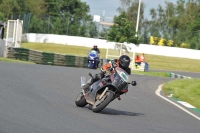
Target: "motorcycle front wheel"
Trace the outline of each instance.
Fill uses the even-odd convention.
[[[75,101],[75,104],[79,107],[83,107],[87,105],[89,103],[87,103],[85,98],[82,92],[80,92]]]
[[[114,94],[110,92],[106,92],[104,96],[99,100],[99,99],[96,100],[92,108],[92,111],[96,113],[100,112],[102,110],[112,101]]]
[[[93,62],[89,62],[88,68],[89,67],[91,70],[93,68],[92,63]]]

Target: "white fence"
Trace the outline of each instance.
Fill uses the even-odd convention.
[[[42,34],[28,33],[30,34],[26,34],[26,38],[28,42],[33,42],[48,43],[63,44],[67,45],[71,45],[82,46],[91,47],[95,44],[97,44],[99,47],[104,48],[106,47],[106,42],[107,42],[106,40],[98,39],[89,38],[81,37],[71,36],[63,35],[47,34]]]
[[[6,46],[16,47],[20,47],[21,42],[22,34],[23,21],[18,19],[16,20],[8,20],[7,27],[6,42]]]
[[[99,48],[113,48],[114,44],[112,45],[105,40],[101,39],[97,39],[81,37],[69,36],[64,35],[46,34],[40,34],[30,33],[25,35],[27,40],[27,42],[31,42],[50,43],[60,44],[69,45],[73,45],[80,46],[91,47],[95,44],[98,45]],[[127,44],[131,47],[131,51],[133,52],[149,54],[166,56],[175,57],[187,58],[192,59],[199,59],[200,61],[200,50],[196,50],[181,48],[172,47],[162,46],[158,46],[145,44],[141,44],[138,46],[137,46],[133,44]]]

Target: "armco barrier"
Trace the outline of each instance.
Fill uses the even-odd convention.
[[[8,49],[7,58],[16,59],[25,61],[29,61],[33,62],[37,64],[52,65],[61,66],[78,67],[87,67],[87,57],[83,57],[71,55],[66,55],[54,53],[44,52],[33,50],[28,49],[24,48],[17,48],[9,47]],[[109,61],[110,60],[105,60],[101,59],[99,65],[102,65]]]
[[[36,50],[32,50],[24,48],[19,48],[9,47],[8,49],[7,58],[16,59],[18,60],[29,61],[33,62],[37,64],[50,65],[62,66],[75,67],[87,67],[88,62],[87,61],[87,57],[83,57],[71,55],[66,55],[54,53],[37,51]],[[109,59],[100,59],[99,67],[100,65],[101,67],[104,63],[105,64],[111,60]],[[135,70],[146,71],[148,70],[145,70],[145,65],[143,62],[139,68],[132,69]]]

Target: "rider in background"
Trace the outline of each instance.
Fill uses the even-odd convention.
[[[119,67],[123,69],[125,71],[130,75],[131,73],[131,69],[129,68],[130,62],[131,61],[129,56],[125,55],[123,55],[118,58],[120,59],[115,59],[115,60],[108,62],[110,63],[104,64],[101,68],[101,72],[99,74],[95,74],[93,79],[91,79],[91,81],[83,86],[82,89],[87,90],[88,90],[90,85],[91,85],[95,82],[105,77],[106,74],[110,72],[111,73],[113,73],[112,69],[114,68],[112,67]],[[118,97],[119,100],[122,98]],[[115,66],[112,65],[114,64]]]
[[[98,59],[97,68],[100,62],[100,51],[97,46],[96,43],[91,50],[95,50],[98,54]]]
[[[99,53],[97,54],[100,54],[100,50],[98,49],[97,45],[94,45],[92,49],[90,50],[95,50],[95,51]]]

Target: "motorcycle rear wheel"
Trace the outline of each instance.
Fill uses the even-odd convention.
[[[87,103],[85,98],[82,92],[80,92],[75,101],[75,104],[79,107],[83,107],[87,105],[89,103]]]
[[[92,108],[92,111],[96,113],[100,112],[102,110],[112,101],[114,94],[110,92],[106,92],[106,93],[103,97],[103,99],[102,97],[103,101],[99,101],[98,98],[95,102],[95,103]]]

